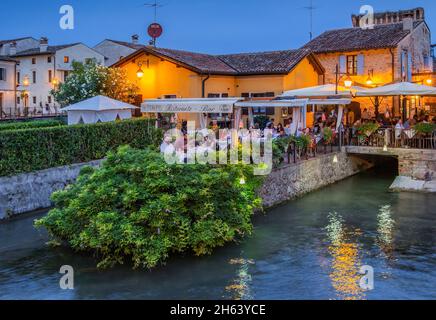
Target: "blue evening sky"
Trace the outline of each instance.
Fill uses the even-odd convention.
[[[309,6],[311,0],[159,0],[164,6],[158,10],[158,20],[165,28],[164,34],[158,42],[158,46],[179,49],[210,53],[222,53],[245,52],[298,48],[309,40],[309,12],[305,7]],[[48,36],[50,44],[63,44],[82,41],[91,47],[106,38],[128,41],[133,33],[139,34],[141,43],[147,42],[146,28],[153,20],[153,10],[143,5],[153,0],[1,0],[0,21],[0,39],[6,39],[27,36],[32,36],[38,39],[42,36]],[[326,30],[351,26],[350,14],[359,12],[360,5],[368,4],[373,6],[376,11],[406,9],[421,6],[426,9],[426,19],[432,31],[436,34],[436,0],[333,0],[327,1],[313,0],[313,5],[317,8],[314,12],[314,36],[318,35]],[[59,28],[59,8],[66,3],[72,5],[75,10],[75,29],[66,31]]]

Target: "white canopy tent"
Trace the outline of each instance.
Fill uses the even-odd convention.
[[[121,120],[130,119],[132,116],[132,111],[138,107],[108,97],[99,95],[82,101],[61,109],[61,111],[66,111],[68,115],[68,125],[80,124],[81,123],[89,124],[101,122],[110,122],[118,119]]]
[[[423,85],[407,82],[401,82],[370,89],[359,91],[356,94],[357,97],[365,97],[388,96],[436,96],[436,88],[434,87]]]
[[[249,111],[249,118],[250,126],[253,126],[254,120],[252,109],[256,107],[257,108],[293,108],[293,120],[290,131],[295,134],[298,129],[301,128],[302,124],[306,124],[306,119],[307,105],[310,99],[298,99],[286,100],[263,100],[245,101],[236,103],[235,106],[239,109],[239,113],[241,113],[241,107],[247,107]],[[236,119],[240,119],[240,114],[239,117],[235,117]]]

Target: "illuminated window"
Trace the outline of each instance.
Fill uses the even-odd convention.
[[[64,63],[69,63],[70,59],[69,56],[64,56]]]

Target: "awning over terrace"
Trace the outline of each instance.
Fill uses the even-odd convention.
[[[365,97],[388,96],[436,96],[436,88],[431,86],[422,85],[408,82],[400,82],[371,89],[363,90],[356,93],[356,97]]]
[[[253,108],[293,108],[293,113],[292,117],[293,121],[290,130],[292,134],[295,134],[299,128],[305,127],[307,110],[309,99],[284,99],[280,100],[259,100],[247,101],[239,102],[235,104],[236,109],[235,114],[235,123],[239,123],[241,116],[241,108],[248,108],[249,116],[249,124],[251,128],[254,125]]]
[[[204,98],[200,99],[157,99],[144,101],[141,106],[141,111],[148,113],[200,113],[204,114],[219,113],[233,113],[234,105],[239,101],[243,100],[243,98],[217,98],[215,99]]]
[[[286,91],[279,97],[285,98],[290,97],[306,97],[310,98],[315,97],[347,97],[351,98],[356,92],[363,90],[363,88],[357,87],[348,88],[341,86],[337,86],[337,94],[336,91],[336,86],[333,84],[325,84],[327,85],[322,85],[304,88]]]

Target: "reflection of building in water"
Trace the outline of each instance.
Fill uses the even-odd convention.
[[[394,234],[395,222],[392,217],[391,206],[387,205],[380,208],[378,217],[377,215],[378,226],[377,233],[378,231],[377,243],[382,251],[386,254],[388,258],[393,258],[392,254],[394,250]]]
[[[236,278],[233,283],[225,288],[226,292],[231,293],[231,299],[238,300],[252,300],[253,298],[251,291],[250,285],[252,281],[252,277],[249,273],[249,269],[250,265],[254,264],[254,260],[247,260],[242,258],[240,259],[232,259],[229,263],[233,265],[241,265],[237,270],[237,274]]]
[[[359,257],[359,249],[357,244],[351,243],[349,237],[352,234],[346,230],[343,219],[340,215],[336,213],[329,214],[329,223],[326,228],[328,237],[331,244],[328,249],[332,257],[332,260],[330,278],[333,286],[336,291],[339,298],[346,300],[356,300],[364,298],[364,293],[359,284],[362,275],[360,275],[359,271],[361,264]]]

